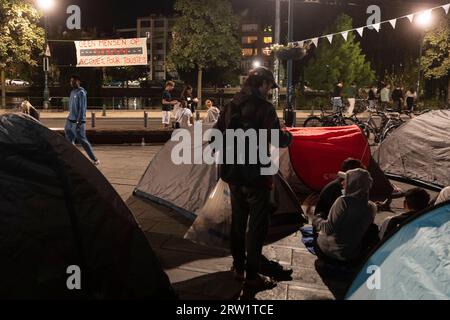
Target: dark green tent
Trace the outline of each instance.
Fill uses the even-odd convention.
[[[76,298],[93,299],[170,299],[176,297],[167,278],[145,236],[141,231],[128,208],[102,174],[74,147],[61,136],[49,130],[29,117],[21,115],[5,115],[0,117],[0,299],[72,299]],[[81,270],[81,290],[67,290],[68,266],[78,266]]]

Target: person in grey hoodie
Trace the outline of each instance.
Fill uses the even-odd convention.
[[[361,169],[350,170],[346,173],[340,172],[339,176],[343,179],[344,195],[336,200],[336,201],[331,209],[327,221],[317,216],[313,217],[313,225],[319,233],[316,245],[316,251],[319,259],[349,263],[357,263],[363,254],[364,242],[367,233],[374,222],[375,216],[377,212],[377,206],[369,201],[369,194],[373,181],[368,171]]]

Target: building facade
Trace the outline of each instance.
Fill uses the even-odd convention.
[[[241,70],[242,74],[247,74],[249,70],[257,66],[264,66],[269,68],[273,68],[273,58],[271,50],[271,46],[273,45],[273,30],[272,26],[265,25],[256,19],[242,20],[240,27],[240,38],[242,50]]]
[[[136,28],[120,29],[116,31],[117,35],[122,38],[137,37],[147,37],[148,43],[149,80],[166,80],[170,75],[170,78],[177,78],[176,74],[168,74],[167,67],[167,58],[169,53],[172,36],[172,29],[177,17],[170,17],[155,15],[151,15],[148,17],[142,17],[137,19],[137,24]],[[240,23],[239,39],[242,48],[241,71],[242,76],[248,74],[248,71],[257,66],[265,66],[269,68],[273,68],[273,55],[270,48],[273,44],[273,26],[265,25],[256,18],[254,19],[245,19]]]
[[[172,32],[171,31],[176,18],[156,15],[151,15],[148,17],[142,17],[137,19],[137,24],[136,28],[123,29],[119,29],[116,31],[119,37],[123,38],[130,37],[147,38],[148,57],[149,65],[149,80],[155,80],[159,81],[166,80],[169,75],[167,69],[167,58],[169,53],[172,36]],[[177,76],[175,74],[171,75],[172,78]]]

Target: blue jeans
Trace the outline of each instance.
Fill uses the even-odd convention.
[[[78,141],[86,152],[89,158],[93,161],[98,161],[94,153],[91,145],[87,138],[86,133],[86,125],[82,124],[78,125],[69,121],[66,121],[65,130],[65,134],[66,138],[70,143],[74,143]]]

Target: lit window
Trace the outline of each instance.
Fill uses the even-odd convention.
[[[258,37],[254,36],[245,36],[247,37],[242,37],[242,43],[245,44],[252,44],[258,41]]]
[[[271,55],[271,51],[272,52],[270,47],[267,47],[262,50],[262,51],[264,55],[269,56]]]
[[[246,48],[242,49],[242,55],[247,57],[249,56],[253,56],[253,49],[249,48]]]
[[[264,37],[264,43],[267,44],[272,44],[272,37]]]

